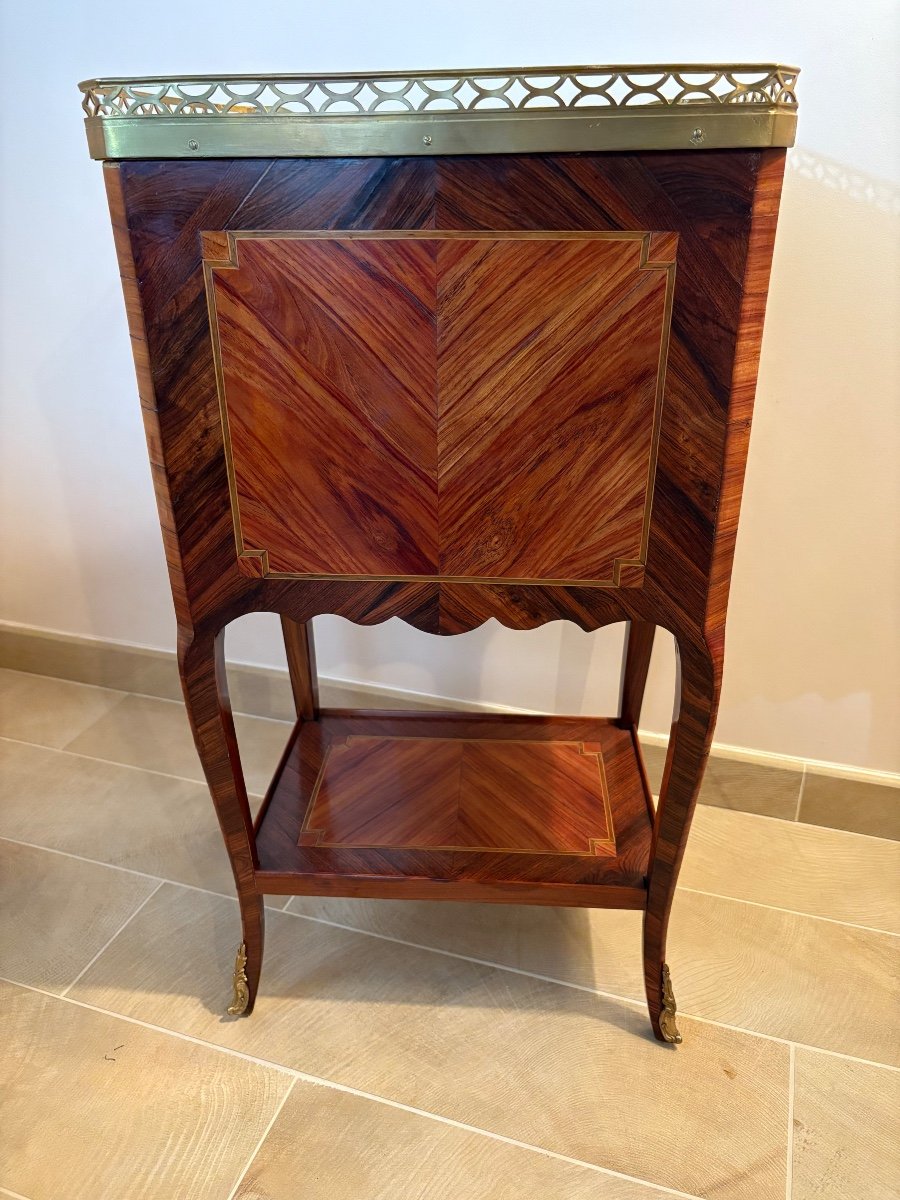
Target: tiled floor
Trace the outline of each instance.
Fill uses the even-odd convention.
[[[677,1049],[652,1042],[641,997],[638,913],[512,907],[272,898],[261,996],[251,1019],[224,1018],[238,922],[227,862],[179,704],[13,672],[0,673],[0,1004],[0,1194],[35,1200],[583,1200],[641,1200],[670,1195],[725,1200],[886,1200],[900,1193],[900,1043],[892,1026],[900,952],[900,842],[796,823],[796,780],[764,779],[727,766],[706,784],[711,805],[698,808],[672,922],[669,953],[685,1042]],[[249,716],[237,724],[252,788],[262,791],[289,727]],[[828,780],[835,794],[815,800],[833,815],[855,803],[854,785]],[[772,816],[736,811],[756,804]]]

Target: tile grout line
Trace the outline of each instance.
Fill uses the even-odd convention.
[[[697,802],[705,809],[715,812],[728,812],[735,813],[758,820],[769,822],[776,822],[782,825],[789,825],[798,824],[805,829],[824,831],[828,834],[836,834],[848,836],[855,838],[864,838],[870,841],[885,842],[896,844],[900,839],[871,834],[825,825],[819,825],[804,821],[796,822],[790,818],[777,817],[744,809],[726,807],[719,805],[713,805]],[[654,795],[654,800],[658,802],[658,797]],[[900,788],[892,789],[900,792]]]
[[[801,824],[800,818],[801,806],[806,784],[807,776],[807,767],[804,763],[798,793],[796,808],[793,820],[793,823]]]
[[[298,1075],[297,1071],[276,1062],[200,1038],[123,1013],[102,1007],[66,994],[54,992],[13,978],[0,975],[0,982],[102,1015],[110,1017],[162,1034],[166,1034],[178,1040],[216,1050],[244,1061],[291,1076]]]
[[[3,735],[0,739],[0,743],[5,742],[17,745],[26,746],[57,754],[64,754],[81,760],[120,767],[133,771],[139,771],[151,775],[205,787],[206,783],[203,778],[193,778],[174,774],[116,760],[99,758],[65,748],[48,746],[43,743],[14,738]]]
[[[468,1132],[482,1136],[553,1159],[591,1170],[606,1176],[647,1186],[663,1194],[686,1200],[702,1200],[694,1194],[688,1193],[607,1167],[576,1158],[447,1117],[339,1083],[297,1071],[296,1075],[301,1081],[334,1090],[368,1100]]]
[[[0,834],[0,843],[4,842],[30,849],[45,852],[72,859],[79,862],[128,874],[163,884],[167,884],[202,894],[232,900],[236,899],[235,893],[221,892],[141,871],[137,869],[79,855],[72,852],[13,838]],[[284,911],[284,908],[278,908],[273,905],[266,905],[270,912]],[[281,897],[287,901],[291,897]]]
[[[161,883],[166,882],[176,882],[135,869],[87,857],[56,848],[9,837],[5,835],[0,835],[0,842],[7,842],[11,844],[68,858],[91,865],[103,867],[111,870],[125,873]],[[177,884],[191,890],[206,891],[188,884]],[[225,893],[211,893],[218,895]]]
[[[614,993],[511,966],[397,938],[393,936],[360,929],[293,911],[289,909],[271,911],[289,916],[425,951],[440,954],[478,965],[500,970],[609,999],[644,1010],[645,1000]],[[885,1069],[900,1072],[900,1067],[801,1042],[692,1013],[680,1007],[677,1013],[687,1019],[787,1046],[793,1045],[806,1050]]]
[[[486,959],[482,959],[437,947],[398,938],[388,935],[297,912],[288,907],[279,909],[268,905],[270,915],[281,914],[363,936],[377,939],[511,973],[579,991],[642,1008],[644,1003],[641,999],[610,992]],[[893,1071],[900,1071],[900,1067],[863,1058],[827,1048],[800,1042],[706,1017],[680,1009],[680,1013],[687,1019],[789,1046],[794,1045],[803,1049]],[[6,841],[32,849],[43,850],[93,865],[121,871],[157,881],[158,885],[139,907],[145,905],[164,884],[200,893],[236,904],[236,897],[176,881],[149,875],[129,868],[120,867],[75,855],[68,852],[40,846],[0,836],[0,842]],[[892,937],[900,935],[863,926],[849,926],[868,932],[883,933]],[[812,915],[786,910],[775,910],[806,917]],[[732,899],[712,893],[700,893],[727,900]],[[31,986],[16,980],[6,980],[19,986]],[[67,986],[66,992],[77,983],[77,979]],[[739,903],[754,904],[750,901],[735,901]],[[45,993],[59,997],[60,993]],[[831,918],[813,918],[827,921]]]
[[[79,759],[123,768],[206,787],[205,778],[183,776],[113,759],[105,759],[68,749],[75,737],[64,747],[54,747],[41,742],[33,742],[0,734],[0,743],[4,742],[31,747],[59,754],[66,754]],[[745,809],[709,804],[699,801],[704,808],[720,811],[731,812],[767,821],[776,821],[782,824],[799,824],[811,829],[820,829],[833,833],[883,842],[896,842],[898,839],[846,829],[800,821],[796,817],[790,818],[778,817]],[[289,727],[292,723],[280,719],[259,717],[249,713],[237,713],[233,715]],[[809,772],[805,763],[802,768],[801,787],[805,786],[804,781]],[[150,697],[167,703],[178,704],[183,702],[159,697]],[[900,788],[895,788],[890,784],[872,786],[883,786],[900,792]],[[255,798],[260,793],[251,793],[251,798]],[[141,694],[127,692],[126,696]],[[658,802],[658,796],[654,794],[653,800]]]
[[[843,780],[900,789],[900,772],[855,766],[851,764],[785,754],[714,742],[710,757],[765,769],[799,773],[806,772]],[[444,710],[449,704],[452,710],[474,714],[525,716],[547,715],[541,710],[447,696],[332,676],[320,676],[320,681],[339,690],[360,691],[383,699],[410,698],[424,702],[429,710]],[[0,670],[94,690],[118,692],[128,696],[184,706],[182,697],[115,687],[109,684],[93,682],[0,663]],[[229,659],[226,668],[277,675],[288,689],[288,671],[279,668]],[[665,750],[671,733],[639,730],[640,737],[650,746]],[[272,723],[294,725],[292,717],[275,717],[245,710],[235,710],[234,715]],[[112,641],[110,645],[165,655],[166,651]],[[0,621],[0,634],[12,631],[16,623]],[[71,635],[37,629],[38,633],[58,634],[66,641]],[[171,651],[172,666],[177,676],[176,655]],[[331,707],[345,707],[341,703]]]
[[[148,699],[157,702],[178,706],[183,709],[185,705],[184,699],[171,697],[159,696],[149,693],[135,692],[93,684],[79,684],[79,686],[94,688],[105,691],[120,692],[124,698],[134,698],[140,700]],[[296,721],[289,718],[269,717],[255,713],[242,710],[233,710],[233,716],[247,717],[253,720],[293,727]],[[64,683],[76,683],[79,681],[60,679]],[[57,680],[60,677],[44,676],[42,678]],[[110,706],[109,711],[118,706],[118,703]],[[523,711],[523,715],[528,715],[532,710]],[[290,679],[286,672],[286,680]],[[0,667],[0,670],[5,669],[12,669]]]
[[[786,1186],[786,1200],[792,1200],[793,1186],[793,1158],[794,1124],[795,1074],[796,1052],[796,1046],[791,1043],[789,1059],[788,1100],[787,1133]]]
[[[70,989],[78,982],[109,947],[112,943],[160,889],[165,882],[161,879],[129,915],[123,923],[90,960],[60,994],[62,998],[66,997]]]
[[[0,834],[0,842],[6,841],[14,845],[55,854],[93,865],[167,883],[193,891],[229,899],[235,899],[234,893],[221,892],[132,868],[98,859],[91,858],[54,847],[47,846]],[[843,920],[801,910],[786,908],[744,898],[678,884],[677,891],[692,894],[702,895],[713,898],[837,925],[894,938],[900,937],[900,932]],[[345,926],[319,918],[324,924],[332,924],[361,933],[370,932],[353,926]],[[302,915],[294,912],[288,907],[278,907],[269,903],[268,908],[272,911],[290,912],[294,915]],[[266,897],[278,896],[280,893],[263,893]],[[438,947],[424,947],[441,952]],[[288,903],[295,896],[287,896]],[[296,898],[316,898],[299,896]],[[592,911],[608,911],[602,909]]]
[[[754,907],[838,925],[849,928],[891,937],[900,937],[900,932],[882,929],[878,927],[856,923],[796,909],[791,909],[739,897],[730,896],[706,890],[681,885],[677,885],[677,892],[681,892],[706,896],[735,903],[745,904]]]
[[[317,1076],[216,1043],[188,1034],[94,1005],[88,1002],[0,976],[0,981],[63,1003],[144,1028],[156,1033],[200,1046],[211,1051],[224,1054],[291,1077],[294,1082],[299,1081],[355,1096],[544,1156],[588,1169],[602,1175],[640,1184],[681,1200],[703,1200],[700,1197],[608,1168],[472,1125],[322,1077]]]
[[[118,699],[111,703],[105,711],[88,724],[85,728],[80,730],[67,740],[59,749],[65,753],[67,747],[84,734],[88,732],[122,705],[129,696],[129,692],[120,692]],[[119,689],[106,689],[113,693],[119,692]]]
[[[283,1096],[276,1106],[274,1111],[251,1155],[225,1200],[234,1200],[243,1182],[282,1111],[297,1082],[296,1075],[290,1082]]]

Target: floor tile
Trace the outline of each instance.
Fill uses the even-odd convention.
[[[793,1156],[793,1200],[895,1200],[900,1193],[900,1142],[898,1124],[900,1117],[900,1073],[798,1049],[795,1067],[794,1135]]]
[[[157,885],[155,881],[45,851],[24,847],[0,840],[0,976],[30,985],[56,991],[64,990]]]
[[[0,777],[3,781],[0,808],[0,836],[42,846],[234,896],[234,880],[207,786],[45,748],[0,740]],[[269,906],[283,908],[287,897],[267,897]]]
[[[900,942],[895,937],[703,894],[679,891],[673,909],[667,954],[680,1011],[763,1033],[883,1062],[900,1062],[900,1048],[891,1017],[900,977]],[[641,967],[641,913],[634,912],[378,901],[292,898],[287,909],[373,932],[639,1000],[644,995]]]
[[[0,736],[60,748],[122,702],[124,693],[72,682],[0,668]]]
[[[900,840],[900,788],[832,777],[808,772],[804,788],[799,820],[810,824],[855,832],[888,839]]]
[[[115,709],[103,716],[65,746],[70,751],[109,761],[122,763],[198,781],[204,778],[183,704],[149,697],[129,695]],[[235,719],[247,787],[254,794],[263,794],[266,790],[289,737],[291,724],[238,715]]]
[[[0,984],[4,1034],[17,1053],[5,1056],[3,1088],[0,1092],[0,1126],[3,1130],[4,1151],[0,1183],[35,1200],[169,1200],[224,1200],[235,1184],[291,1082],[286,1074],[18,987]]]
[[[900,938],[734,901],[684,892],[679,894],[673,909],[668,956],[679,1006],[686,1012],[775,1036],[883,1063],[900,1064],[900,1041],[894,1016],[900,996]]]
[[[235,1200],[298,1200],[298,1181],[303,1179],[303,1200],[497,1200],[663,1200],[664,1195],[654,1188],[607,1175],[347,1093],[298,1081],[236,1194]]]
[[[711,756],[706,769],[699,798],[700,803],[723,808],[744,811],[794,821],[803,770],[771,767]],[[662,747],[642,744],[641,748],[652,789],[658,794],[667,751]]]
[[[73,996],[193,1035],[266,1057],[313,1074],[652,1182],[720,1200],[783,1200],[786,1173],[787,1049],[780,1044],[711,1025],[682,1021],[687,1045],[679,1050],[653,1042],[643,1007],[605,999],[586,992],[270,912],[262,991],[252,1018],[222,1021],[238,924],[234,902],[166,884],[75,986]],[[678,1155],[673,1155],[672,1114],[678,1113]]]
[[[900,843],[856,836],[799,823],[759,819],[754,815],[701,806],[696,809],[679,885],[900,933]]]
[[[642,999],[641,912],[553,907],[330,898],[292,897],[286,911],[346,927],[503,966],[637,1000]]]

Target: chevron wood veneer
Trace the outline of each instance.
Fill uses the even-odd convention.
[[[648,261],[650,233],[470,237],[409,231],[377,237],[310,234],[298,237],[231,235],[223,264],[221,237],[205,238],[207,277],[240,564],[249,574],[468,577],[639,583],[651,506],[656,440],[661,409],[674,263]],[[620,581],[623,562],[639,568]]]
[[[601,749],[599,743],[544,742],[355,736],[331,744],[318,778],[299,840],[299,845],[496,850],[580,854],[615,853],[611,815],[603,781]]]
[[[298,725],[257,821],[258,877],[266,892],[295,892],[300,874],[313,895],[410,896],[498,902],[643,907],[652,831],[652,808],[643,783],[631,731],[597,718],[396,713],[322,710],[316,720]]]
[[[263,952],[264,894],[347,895],[630,907],[644,910],[644,976],[655,1036],[676,1041],[665,945],[673,894],[715,721],[722,675],[725,619],[784,158],[783,149],[686,151],[464,155],[440,157],[130,160],[104,166],[179,633],[179,660],[189,716],[236,879],[245,952],[238,988],[249,1013],[257,995]],[[493,618],[516,630],[567,619],[588,630],[623,621],[627,629],[620,709],[613,719],[319,712],[310,620],[326,612],[368,625],[396,617],[427,633],[456,635]],[[224,670],[224,630],[233,619],[258,610],[281,615],[299,719],[255,825],[243,780]],[[658,806],[653,806],[635,735],[656,625],[674,634],[680,660],[675,715]],[[596,746],[607,790],[585,777]]]

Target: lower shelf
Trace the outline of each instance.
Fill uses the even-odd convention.
[[[613,721],[590,718],[500,716],[485,714],[324,710],[316,721],[298,722],[257,820],[258,886],[263,893],[433,899],[630,908],[644,908],[652,829],[652,807],[633,732]]]

